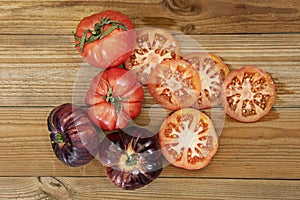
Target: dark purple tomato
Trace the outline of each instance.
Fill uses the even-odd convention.
[[[92,123],[89,119],[85,111],[81,108],[68,103],[55,107],[51,112],[48,117],[47,121],[48,125],[48,129],[50,132],[50,137],[53,150],[56,156],[59,160],[65,164],[73,167],[78,166],[84,165],[90,162],[94,157],[99,149],[99,138],[96,130]]]
[[[157,135],[150,132],[149,130],[133,126],[125,129],[119,130],[109,134],[107,136],[101,143],[99,153],[100,162],[106,167],[106,172],[109,179],[117,186],[123,189],[132,190],[142,187],[148,184],[158,177],[162,170],[162,159],[159,141]]]

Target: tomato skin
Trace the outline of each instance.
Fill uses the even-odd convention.
[[[162,159],[158,137],[157,135],[146,129],[133,126],[131,126],[124,129],[112,132],[105,137],[100,144],[99,151],[99,160],[106,168],[107,177],[111,180],[112,183],[121,188],[127,190],[133,190],[144,186],[151,183],[154,180],[161,174],[163,167]]]
[[[271,77],[268,73],[261,69],[257,67],[253,66],[245,66],[241,68],[233,71],[225,78],[223,86],[223,91],[224,101],[222,102],[223,106],[226,111],[227,115],[236,120],[242,122],[254,122],[259,120],[269,113],[271,109],[275,102],[276,96],[276,92],[275,85]]]
[[[122,13],[110,10],[107,10],[102,12],[94,14],[90,16],[83,18],[77,26],[75,34],[78,37],[82,37],[84,32],[88,29],[90,30],[94,30],[94,25],[100,21],[100,19],[107,17],[112,20],[116,20],[124,24],[128,29],[127,31],[118,29],[113,30],[110,34],[102,38],[86,44],[84,46],[83,51],[81,51],[79,46],[76,47],[80,55],[90,64],[96,67],[101,68],[109,68],[113,67],[118,66],[124,62],[131,54],[134,48],[135,44],[135,33],[134,26],[130,18],[123,14]],[[104,26],[103,33],[112,26],[109,24]],[[75,39],[75,43],[76,45],[80,43],[79,41]],[[91,36],[90,32],[87,33],[87,38]]]
[[[93,124],[88,117],[85,111],[81,108],[69,103],[68,103],[57,106],[50,113],[47,119],[47,123],[50,134],[51,145],[56,156],[61,162],[69,166],[74,167],[84,165],[90,162],[98,152],[99,148],[98,148],[100,141],[96,130]]]
[[[199,96],[201,88],[200,82],[200,78],[198,73],[189,63],[185,61],[180,59],[174,60],[168,60],[164,61],[156,66],[151,72],[149,76],[148,88],[151,95],[157,102],[167,109],[172,110],[176,110],[192,106],[195,103]]]
[[[161,148],[162,153],[168,162],[177,167],[186,169],[191,170],[200,169],[206,167],[210,162],[212,158],[216,153],[218,148],[218,137],[215,130],[214,126],[209,117],[200,111],[192,108],[183,108],[185,109],[178,110],[173,113],[165,120],[161,126],[159,133],[159,137]]]
[[[140,114],[142,106],[142,101],[144,96],[144,92],[142,87],[137,81],[133,73],[124,69],[118,68],[111,68],[103,71],[93,78],[85,99],[85,103],[90,107],[88,110],[88,115],[95,125],[105,130],[112,130],[125,128],[129,122]]]

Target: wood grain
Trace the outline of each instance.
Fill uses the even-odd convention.
[[[221,199],[298,199],[300,193],[299,189],[300,181],[270,180],[265,180],[225,179],[197,179],[183,178],[179,179],[171,178],[160,178],[148,185],[135,191],[128,191],[122,190],[114,186],[107,178],[97,177],[92,178],[66,177],[12,177],[8,178],[0,177],[0,199],[15,199],[17,197],[21,199],[107,199]]]
[[[77,0],[0,0],[0,161],[0,199],[226,199],[299,199],[300,195],[300,79],[300,0],[266,0],[262,1],[204,0],[91,0],[87,1]],[[219,108],[204,110],[212,119],[220,134],[218,151],[209,165],[204,169],[191,171],[173,167],[166,162],[161,176],[149,185],[136,191],[124,191],[113,186],[106,177],[105,170],[96,159],[87,165],[77,168],[65,166],[56,159],[50,144],[46,121],[48,115],[53,107],[66,102],[73,102],[81,105],[91,78],[100,70],[87,66],[74,47],[72,34],[80,20],[84,17],[108,9],[119,11],[129,16],[137,28],[151,26],[165,28],[172,31],[180,42],[183,54],[205,49],[222,57],[232,71],[248,64],[258,66],[270,73],[275,82],[278,96],[271,112],[257,123],[240,123],[224,115],[223,109]],[[133,122],[137,124],[157,132],[161,123],[169,113],[157,105],[145,88],[145,98],[141,115]]]
[[[191,177],[238,178],[283,179],[300,179],[300,137],[299,133],[300,127],[300,109],[288,108],[277,108],[259,122],[247,124],[243,123],[239,123],[227,117],[220,137],[220,144],[218,152],[208,167],[201,170],[191,171],[181,169],[170,166],[166,164],[161,177]],[[96,159],[86,166],[75,168],[65,166],[56,159],[51,149],[47,127],[46,120],[51,108],[40,108],[31,107],[27,108],[1,108],[0,117],[0,176],[105,176],[104,169]],[[145,127],[149,125],[153,130],[158,129],[166,114],[163,109],[155,108],[151,108],[154,110],[144,109],[142,113],[135,121],[138,125]],[[215,123],[222,120],[220,113],[222,113],[221,109],[207,110],[204,112],[209,115]]]
[[[71,35],[67,36],[39,35],[34,36],[28,35],[0,35],[1,42],[0,47],[0,106],[52,106],[67,102],[77,101],[84,98],[91,79],[99,70],[85,64],[73,45],[73,39]],[[229,66],[232,71],[246,65],[253,65],[258,66],[270,73],[275,82],[278,96],[274,107],[300,107],[300,34],[271,34],[269,35],[193,35],[191,37],[182,35],[176,35],[182,46],[182,54],[199,51],[204,49],[222,57]],[[156,104],[146,90],[144,105],[146,107]]]
[[[153,0],[139,1],[135,0],[115,1],[100,0],[96,1],[61,0],[57,1],[39,1],[35,0],[17,1],[6,1],[1,1],[0,13],[0,34],[68,34],[75,30],[78,23],[84,17],[108,9],[119,11],[129,16],[137,27],[153,26],[166,28],[181,31],[186,34],[205,34],[228,33],[286,33],[299,32],[300,28],[300,4],[298,0],[280,0],[248,1],[244,0],[240,1],[224,0],[190,0],[186,1],[178,0]]]

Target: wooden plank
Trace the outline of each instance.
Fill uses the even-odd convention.
[[[300,109],[276,108],[271,111],[268,115],[259,122],[255,123],[239,123],[226,117],[224,126],[220,138],[220,144],[218,152],[211,162],[209,166],[201,170],[191,171],[181,169],[170,166],[166,164],[161,177],[211,177],[234,178],[247,178],[300,179],[300,137],[299,133],[300,127]],[[52,108],[38,108],[31,107],[27,108],[0,108],[0,176],[105,176],[104,169],[97,160],[92,161],[91,163],[83,167],[73,168],[62,165],[55,157],[50,146],[49,135],[46,123],[46,119],[49,113]],[[141,115],[135,120],[137,124],[144,127],[148,126],[152,130],[158,129],[166,114],[164,110],[157,108],[152,108],[154,110],[144,109]],[[212,119],[215,123],[222,120],[221,115],[222,110],[218,109],[205,111]]]
[[[297,199],[300,195],[299,186],[300,188],[300,181],[272,180],[255,180],[233,179],[203,179],[183,178],[179,179],[171,178],[159,178],[150,184],[135,191],[128,191],[117,188],[106,178],[97,177],[93,178],[65,177],[0,177],[0,199],[13,199],[17,198],[24,199],[97,199]]]
[[[250,1],[244,0],[240,1],[224,0],[180,1],[182,0],[158,0],[136,1],[138,0],[112,1],[103,0],[97,1],[80,1],[76,0],[70,1],[65,0],[53,1],[39,1],[35,0],[17,1],[12,1],[2,0],[0,10],[0,30],[1,34],[69,34],[74,30],[81,19],[86,16],[108,9],[119,11],[129,16],[137,27],[153,26],[166,28],[181,31],[187,34],[205,34],[228,33],[276,33],[299,32],[300,28],[300,2],[297,0],[280,0]]]
[[[61,103],[73,101],[72,96],[83,99],[89,86],[91,78],[98,72],[97,68],[89,67],[85,64],[73,45],[73,40],[72,36],[35,35],[34,37],[30,35],[0,35],[1,42],[0,49],[0,106],[53,106]],[[275,103],[275,107],[300,107],[300,34],[272,34],[268,35],[264,34],[262,35],[205,35],[201,36],[197,35],[190,36],[176,35],[182,46],[182,54],[198,51],[202,48],[221,56],[230,67],[231,70],[237,69],[245,65],[255,65],[260,67],[270,73],[276,84],[278,97]],[[155,103],[146,90],[144,106],[149,107]]]
[[[129,16],[137,27],[153,26],[166,28],[181,31],[187,34],[205,34],[228,33],[266,33],[299,32],[300,28],[300,16],[299,11],[300,5],[298,0],[261,1],[257,1],[209,0],[196,1],[166,0],[156,0],[138,1],[134,0],[116,1],[79,1],[75,0],[71,1],[62,0],[58,1],[49,1],[28,0],[24,1],[1,1],[0,30],[2,34],[68,34],[75,30],[78,23],[84,17],[108,9],[119,11]]]

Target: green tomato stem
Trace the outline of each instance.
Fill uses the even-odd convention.
[[[54,140],[50,143],[57,143],[57,144],[65,142],[65,141],[64,137],[62,133],[57,133],[56,135],[55,133]]]
[[[137,164],[138,158],[137,160],[137,155],[135,154],[130,155],[130,156],[126,153],[127,158],[126,163],[126,165],[131,166],[133,166]]]
[[[122,105],[121,101],[123,101],[127,100],[127,98],[123,98],[119,96],[114,96],[112,87],[110,85],[107,81],[108,80],[102,79],[102,81],[106,83],[108,87],[108,91],[106,96],[103,96],[104,99],[105,97],[106,102],[113,104],[118,114],[122,109]]]
[[[76,40],[80,43],[75,45],[75,47],[76,47],[80,46],[80,51],[83,52],[84,46],[84,45],[101,39],[105,37],[111,33],[112,31],[116,29],[123,30],[127,31],[128,29],[126,25],[116,20],[110,20],[111,19],[109,17],[101,18],[99,22],[94,25],[94,30],[86,29],[83,33],[81,37],[78,37],[73,31],[73,35],[75,39]],[[104,28],[107,25],[112,25],[104,32],[103,33]],[[87,33],[91,33],[91,34],[87,39]]]

